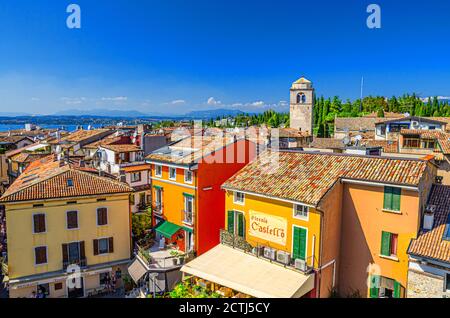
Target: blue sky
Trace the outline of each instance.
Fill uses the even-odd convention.
[[[341,1],[267,0],[173,0],[169,1],[133,0],[57,0],[2,0],[0,6],[0,112],[24,112],[49,114],[68,109],[91,109],[96,108],[131,109],[149,113],[183,113],[194,110],[232,107],[255,112],[266,108],[285,109],[291,83],[303,74],[313,81],[319,95],[357,99],[361,76],[365,77],[365,94],[391,95],[413,92],[423,95],[450,95],[450,1],[435,0],[419,1],[345,0]],[[66,28],[66,8],[71,2],[81,6],[82,27],[79,31]],[[366,8],[369,3],[378,3],[382,10],[382,29],[368,30]]]

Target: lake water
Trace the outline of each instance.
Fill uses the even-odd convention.
[[[84,128],[82,129],[87,129],[89,125],[75,125],[77,124],[71,125],[54,125],[48,124],[50,125],[39,125],[39,127],[46,129],[50,129],[63,128],[68,131],[71,132],[71,131],[75,131],[78,126],[82,126]],[[12,130],[24,129],[26,125],[16,124],[18,125],[12,124],[0,124],[0,132],[2,132]],[[95,128],[99,128],[103,125],[99,124],[94,124],[90,126]]]

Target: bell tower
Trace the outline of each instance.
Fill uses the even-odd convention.
[[[294,82],[291,87],[290,92],[290,127],[301,130],[303,132],[309,132],[312,136],[313,130],[313,118],[314,96],[314,89],[312,86],[312,82],[303,77]]]

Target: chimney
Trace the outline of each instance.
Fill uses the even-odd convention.
[[[428,231],[432,229],[434,224],[434,217],[436,206],[434,205],[427,205],[425,210],[423,222],[423,229]]]

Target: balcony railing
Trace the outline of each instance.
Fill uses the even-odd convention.
[[[163,257],[155,257],[155,252],[151,252],[150,250],[143,248],[137,244],[135,244],[135,254],[151,268],[158,268],[162,269],[167,268],[171,268],[182,265],[187,262],[193,259],[196,256],[192,253],[184,253],[174,249],[170,249],[162,250],[167,252],[167,256]]]
[[[228,245],[234,248],[237,248],[243,250],[247,252],[251,252],[253,248],[245,239],[245,238],[239,236],[222,229],[221,231],[220,229],[220,242],[223,244]]]
[[[87,262],[86,258],[81,259],[68,261],[63,262],[63,270],[66,270],[69,266],[73,265],[77,265],[82,268],[87,266]]]
[[[152,207],[153,212],[160,214],[162,214],[162,210],[163,206],[161,202],[157,202],[153,204]]]
[[[308,264],[312,263],[313,256],[308,257],[305,261],[305,267],[302,269],[296,267],[296,262],[294,258],[289,257],[285,254],[282,255],[286,258],[282,261],[276,257],[272,258],[264,256],[263,252],[265,248],[269,248],[275,251],[276,255],[281,252],[285,253],[284,252],[271,247],[268,243],[263,245],[259,244],[255,247],[248,243],[244,238],[237,235],[229,232],[225,230],[220,230],[220,240],[221,244],[227,245],[234,248],[241,250],[254,256],[290,269],[302,272],[303,273],[308,274],[314,269]]]
[[[183,221],[184,223],[192,225],[193,223],[193,212],[191,211],[182,210],[183,216]]]

